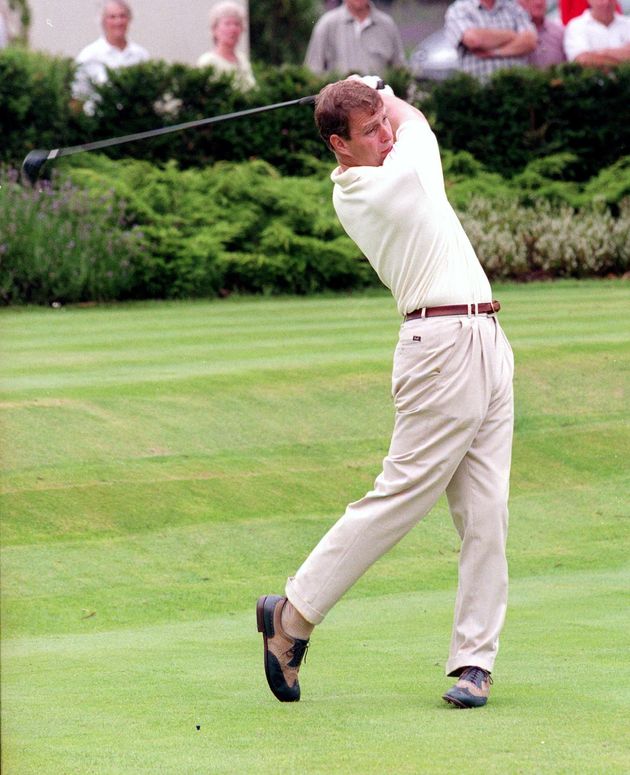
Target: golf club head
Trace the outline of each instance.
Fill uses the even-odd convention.
[[[21,170],[22,178],[27,180],[32,187],[37,181],[42,167],[47,160],[50,151],[42,149],[34,149],[28,153],[23,162]]]

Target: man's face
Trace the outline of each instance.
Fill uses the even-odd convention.
[[[547,0],[521,0],[521,5],[529,14],[532,19],[544,19],[547,9]]]
[[[356,16],[361,15],[365,15],[369,12],[370,6],[369,0],[345,0],[346,5],[351,14]]]
[[[614,14],[616,4],[616,0],[588,0],[590,6],[593,11],[601,15],[608,16]]]
[[[392,148],[393,144],[393,134],[390,122],[385,112],[385,107],[381,106],[376,112],[372,114],[364,110],[356,109],[351,111],[349,124],[350,134],[349,139],[344,139],[335,135],[336,140],[333,144],[342,164],[346,167],[357,166],[381,166]]]
[[[109,40],[119,40],[125,38],[129,24],[129,17],[124,7],[115,2],[111,2],[106,5],[103,14],[103,26],[105,37]]]
[[[229,48],[234,48],[238,42],[242,32],[242,25],[240,19],[235,16],[224,16],[218,20],[214,28],[213,34],[216,43],[225,45]]]

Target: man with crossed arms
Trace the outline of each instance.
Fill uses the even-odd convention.
[[[488,80],[492,74],[498,70],[518,66],[527,66],[527,56],[535,50],[537,43],[537,36],[535,28],[526,11],[514,0],[457,0],[447,8],[445,16],[445,33],[448,40],[457,48],[461,70],[483,81]]]
[[[565,31],[564,43],[567,59],[585,66],[597,67],[607,70],[624,62],[630,61],[630,18],[616,12],[616,0],[589,0],[589,8],[581,15],[569,22]]]
[[[437,140],[422,113],[405,102],[352,77],[324,87],[316,101],[315,119],[321,135],[339,162],[331,177],[334,183],[333,202],[340,221],[395,298],[403,321],[394,358],[392,384],[396,415],[390,448],[373,489],[357,502],[351,503],[286,585],[286,596],[264,595],[257,602],[257,625],[263,635],[265,673],[272,692],[281,702],[300,699],[298,672],[313,628],[361,575],[427,514],[445,490],[453,520],[462,541],[454,625],[446,673],[459,679],[442,697],[457,708],[485,705],[507,604],[507,567],[505,551],[508,514],[507,506],[513,425],[513,356],[495,313],[501,305],[493,301],[489,282],[446,195]]]

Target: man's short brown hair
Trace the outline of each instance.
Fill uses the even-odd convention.
[[[376,90],[355,79],[347,79],[330,84],[324,87],[317,96],[315,106],[315,121],[320,135],[331,151],[330,138],[334,133],[344,139],[350,139],[349,121],[351,111],[357,109],[373,114],[382,106],[382,99]]]

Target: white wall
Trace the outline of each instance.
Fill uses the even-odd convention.
[[[208,21],[208,11],[215,0],[128,0],[133,12],[133,18],[129,30],[129,38],[145,47],[154,59],[195,64],[199,56],[211,48]],[[30,0],[32,19],[29,41],[31,48],[74,58],[84,46],[97,38],[101,32],[99,17],[101,5],[100,0]],[[242,38],[242,46],[247,48],[248,34],[246,30]],[[247,8],[247,0],[238,0],[243,5]]]

